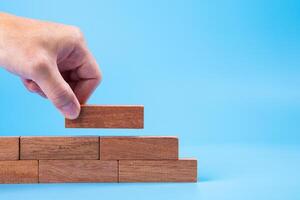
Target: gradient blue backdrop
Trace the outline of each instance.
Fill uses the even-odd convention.
[[[0,5],[1,11],[28,17],[76,25],[83,30],[91,50],[101,66],[104,77],[103,82],[88,102],[94,104],[145,104],[145,130],[66,130],[63,118],[48,101],[27,92],[18,78],[0,69],[0,127],[1,135],[162,135],[176,135],[180,137],[180,152],[182,157],[187,156],[197,157],[199,166],[199,183],[193,184],[62,184],[40,185],[0,185],[0,199],[81,199],[85,198],[136,199],[299,199],[300,135],[300,58],[300,1],[264,0],[230,0],[140,1],[136,0],[84,1],[40,1],[36,0],[22,1],[1,0]]]

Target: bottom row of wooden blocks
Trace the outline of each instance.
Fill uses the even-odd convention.
[[[182,159],[180,160],[98,160],[28,160],[6,161],[0,161],[0,183],[69,183],[92,182],[197,182],[197,160],[191,159]]]

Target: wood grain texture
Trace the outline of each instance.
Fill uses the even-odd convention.
[[[118,161],[111,161],[89,160],[40,160],[39,163],[39,183],[66,183],[87,182],[118,182]]]
[[[19,160],[19,137],[0,137],[0,160]]]
[[[100,159],[103,160],[151,160],[174,159],[178,159],[178,137],[151,137],[147,136],[143,137],[123,137],[100,137]]]
[[[65,160],[63,159],[72,160],[95,160],[99,159],[99,137],[95,136],[87,136],[77,137],[20,137],[20,159],[27,160]]]
[[[112,106],[106,105],[98,106],[86,105],[82,105],[81,108],[81,112],[78,118],[73,120],[65,119],[65,127],[68,128],[144,128],[144,106]]]
[[[30,160],[23,161],[17,160],[19,161],[0,161],[0,182],[1,184],[12,183],[38,183],[38,161],[34,161]]]
[[[157,161],[149,160],[119,160],[119,182],[197,182],[197,160],[189,159],[184,160],[155,160]]]

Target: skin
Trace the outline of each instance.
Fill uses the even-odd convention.
[[[71,119],[77,118],[80,112],[80,104],[84,104],[96,88],[100,83],[102,78],[100,70],[96,61],[88,49],[82,33],[77,27],[49,22],[42,21],[14,16],[9,14],[0,13],[0,65],[13,74],[19,76],[26,88],[31,92],[36,93],[43,97],[48,98],[53,104],[66,118]]]

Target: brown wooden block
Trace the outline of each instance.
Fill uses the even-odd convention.
[[[118,182],[118,161],[111,161],[89,160],[40,160],[39,163],[39,183],[65,183],[86,182]]]
[[[114,106],[106,105],[98,106],[86,105],[82,105],[81,108],[81,112],[78,118],[73,120],[65,119],[65,127],[68,128],[144,128],[144,106]]]
[[[119,182],[197,182],[197,160],[189,159],[183,160],[119,160]]]
[[[87,136],[77,137],[20,137],[20,159],[29,160],[65,160],[63,159],[72,160],[93,160],[99,159],[99,137],[95,136]]]
[[[19,137],[0,137],[0,160],[19,160]]]
[[[0,161],[0,182],[1,184],[12,183],[38,183],[38,161],[36,160],[29,160],[23,161],[17,160],[19,161]]]
[[[147,136],[143,137],[129,137],[123,136],[125,137],[100,137],[100,159],[103,160],[151,160],[155,160],[178,159],[178,137],[151,137]]]

